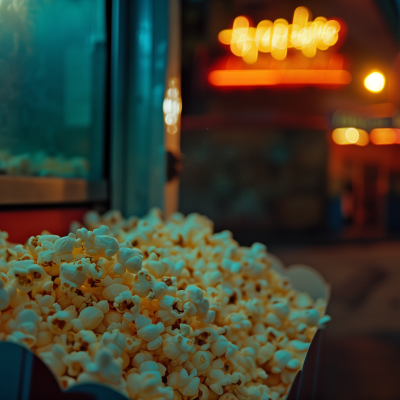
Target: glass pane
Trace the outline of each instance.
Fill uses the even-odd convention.
[[[106,50],[105,0],[2,0],[0,4],[0,172],[4,174],[47,176],[80,177],[97,180],[102,178],[103,115],[105,80]]]

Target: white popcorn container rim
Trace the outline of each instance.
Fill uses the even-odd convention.
[[[271,268],[277,272],[287,277],[295,290],[308,293],[314,301],[321,298],[328,303],[330,296],[330,286],[319,272],[310,266],[303,264],[293,264],[287,267],[283,263],[279,258],[268,252],[268,257],[271,262]]]
[[[280,259],[269,252],[268,257],[271,263],[272,269],[288,278],[293,288],[298,291],[308,293],[314,301],[322,298],[325,302],[325,313],[329,302],[331,293],[331,288],[324,278],[316,269],[304,264],[293,264],[286,267]],[[318,330],[311,342],[304,361],[302,368],[297,374],[289,390],[287,400],[312,400],[317,399],[315,391],[317,376],[319,367],[320,335],[320,330]],[[308,374],[308,378],[312,375],[313,383],[311,392],[307,384],[303,384],[303,376],[304,371]],[[316,359],[310,360],[310,352],[317,353]],[[306,365],[311,361],[314,365]]]

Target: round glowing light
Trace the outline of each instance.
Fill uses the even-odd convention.
[[[374,92],[381,92],[385,85],[385,78],[382,73],[377,72],[373,72],[365,78],[364,83],[365,86],[369,91]]]
[[[359,139],[360,136],[358,130],[354,128],[350,128],[346,130],[345,135],[346,138],[348,142],[352,143],[356,143]]]

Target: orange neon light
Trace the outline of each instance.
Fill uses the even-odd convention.
[[[311,58],[316,55],[317,50],[325,50],[334,45],[338,40],[338,33],[341,27],[339,22],[335,20],[328,20],[323,17],[318,17],[313,21],[309,21],[310,13],[306,7],[297,7],[294,13],[292,25],[283,19],[278,19],[274,22],[266,20],[261,21],[256,28],[250,26],[250,22],[246,17],[242,16],[237,17],[234,21],[232,29],[227,29],[220,32],[218,36],[219,41],[224,44],[229,45],[233,54],[242,58],[246,63],[251,64],[256,63],[258,56],[258,52],[271,53],[272,57],[278,60],[282,60],[286,58],[288,48],[295,48],[302,51],[305,56]]]
[[[350,127],[348,128],[339,128],[335,129],[332,133],[332,138],[334,142],[339,145],[349,145],[353,144],[361,146],[366,146],[369,142],[369,136],[367,132],[363,130]]]
[[[301,84],[314,85],[345,85],[351,83],[351,76],[349,72],[342,70],[257,70],[215,70],[210,73],[208,78],[210,83],[215,86],[269,86],[286,84],[293,85]]]
[[[376,128],[371,131],[370,136],[371,142],[377,145],[381,145],[400,144],[400,129],[386,128]]]

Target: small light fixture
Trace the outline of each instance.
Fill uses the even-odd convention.
[[[167,89],[163,103],[164,120],[168,133],[172,134],[176,134],[179,129],[179,124],[182,107],[182,103],[181,98],[178,79],[174,78],[169,80]]]
[[[376,93],[382,91],[385,85],[385,78],[383,74],[379,72],[374,72],[370,74],[365,78],[364,83],[365,87],[370,91]]]

